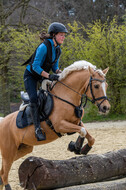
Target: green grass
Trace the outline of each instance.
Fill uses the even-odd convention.
[[[3,117],[5,115],[1,113],[0,112],[0,117]]]
[[[126,120],[126,114],[119,114],[121,115],[115,114],[111,114],[105,115],[95,114],[97,115],[93,114],[95,115],[91,114],[88,113],[84,115],[83,120],[84,123],[93,122],[100,121],[98,122],[107,121],[113,121],[122,120]]]
[[[85,110],[85,112],[84,116],[82,120],[84,123],[89,122],[93,122],[100,121],[98,122],[107,121],[113,121],[122,120],[126,120],[126,113],[121,114],[117,113],[111,113],[111,110],[110,113],[106,115],[102,114],[102,115],[98,112],[98,108],[93,104],[89,102],[85,108],[84,112]]]

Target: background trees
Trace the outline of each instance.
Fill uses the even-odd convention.
[[[126,83],[126,77],[125,73],[126,69],[126,32],[125,34],[126,28],[126,24],[118,26],[115,18],[110,22],[109,26],[106,21],[103,25],[101,21],[97,21],[93,24],[89,24],[86,29],[83,25],[79,27],[79,26],[76,22],[72,25],[69,25],[71,30],[71,32],[67,39],[66,45],[63,48],[63,52],[62,57],[63,65],[70,64],[71,64],[75,61],[80,60],[86,60],[97,66],[99,68],[103,69],[107,67],[111,68],[110,69],[107,75],[107,79],[109,86],[109,96],[111,99],[111,106],[112,104],[111,113],[119,113],[121,114],[126,112],[125,106],[124,103],[125,99]],[[82,34],[86,33],[87,38],[85,39]],[[66,61],[69,60],[68,62]]]
[[[126,90],[126,77],[125,73],[126,67],[126,18],[125,14],[126,4],[125,0],[82,0],[77,1],[73,0],[69,1],[65,0],[50,0],[46,1],[42,0],[0,0],[0,93],[0,111],[6,115],[10,112],[10,101],[17,100],[20,95],[20,91],[24,89],[23,82],[23,74],[25,67],[21,67],[21,65],[34,51],[40,42],[38,37],[39,33],[43,30],[47,31],[48,24],[54,21],[58,21],[66,24],[70,32],[66,39],[62,49],[61,65],[62,69],[68,65],[73,63],[74,61],[83,59],[88,61],[103,69],[108,66],[111,68],[107,76],[109,87],[109,94],[112,106],[111,112],[115,113],[126,113],[125,106],[124,106]]]

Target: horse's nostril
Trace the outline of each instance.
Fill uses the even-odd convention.
[[[107,106],[103,106],[103,110],[107,111],[105,110],[107,110]]]
[[[105,106],[103,106],[103,110],[104,112],[109,111],[109,107]]]

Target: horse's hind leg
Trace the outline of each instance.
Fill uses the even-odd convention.
[[[1,149],[2,163],[2,167],[0,173],[1,178],[4,186],[5,186],[5,190],[11,190],[11,188],[9,184],[8,183],[8,175],[12,165],[14,161],[15,155],[16,157],[17,148],[14,142],[15,141],[11,141],[11,142],[3,144],[4,146],[2,147],[1,145]],[[9,146],[12,145],[14,146]]]
[[[0,190],[3,190],[3,183],[1,177],[0,178]]]
[[[3,186],[5,186],[5,190],[12,190],[9,184],[8,183],[8,174],[13,163],[13,162],[21,157],[22,157],[28,153],[32,152],[33,148],[32,146],[28,146],[23,144],[18,148],[20,149],[15,148],[17,147],[13,148],[12,152],[11,150],[6,152],[8,153],[7,154],[4,152],[3,151],[2,158],[2,167],[0,173],[1,179],[0,190],[3,190]],[[12,155],[8,155],[9,152]]]
[[[13,162],[8,162],[8,160],[7,160],[3,158],[2,157],[2,162],[1,175],[0,173],[1,177],[0,176],[1,180],[0,190],[2,190],[4,185],[5,185],[5,190],[11,190],[11,188],[9,184],[8,183],[8,174],[12,165]]]
[[[26,144],[21,144],[18,149],[17,152],[16,156],[14,160],[16,160],[26,155],[27,154],[32,152],[33,148],[33,146],[25,145]]]

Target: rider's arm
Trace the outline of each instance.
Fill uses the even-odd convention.
[[[33,70],[37,73],[37,74],[42,75],[42,74],[44,70],[41,68],[46,58],[47,52],[47,46],[46,48],[45,44],[42,43],[38,48],[37,47],[36,53],[33,64],[32,65]]]
[[[37,47],[36,53],[32,67],[35,72],[40,75],[46,78],[49,78],[49,74],[41,68],[46,58],[47,54],[47,49],[46,45],[42,43],[38,48]],[[57,74],[60,73],[58,65],[59,63],[59,58],[56,63],[53,65],[52,70],[53,72]],[[52,60],[55,60],[55,49],[53,45],[52,48]]]
[[[41,74],[41,76],[46,77],[44,78],[49,78],[49,73],[47,73],[47,72],[43,70]]]

